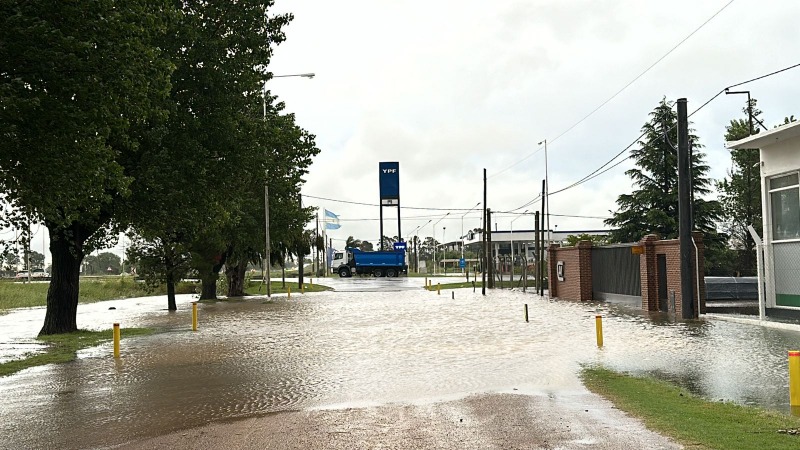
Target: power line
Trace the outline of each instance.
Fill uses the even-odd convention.
[[[647,133],[642,133],[634,141],[597,169],[581,179],[564,188],[551,192],[550,195],[556,194],[572,188],[584,183],[605,173],[611,169],[618,166],[628,158],[619,161],[615,164],[604,169],[602,169],[610,164],[621,155],[635,145]],[[793,65],[764,75],[745,81],[728,86],[718,92],[706,101],[699,107],[689,114],[688,117],[691,117],[698,112],[703,109],[714,100],[724,93],[726,89],[739,86],[775,75],[795,68],[800,67],[800,63]],[[673,125],[667,132],[671,131],[677,125]],[[650,142],[644,145],[648,145],[652,142]]]
[[[571,131],[580,124],[589,118],[624,91],[648,72],[672,53],[689,39],[712,20],[736,0],[731,0],[723,6],[693,31],[685,37],[663,55],[615,93],[575,123],[559,134],[553,139],[547,142],[551,144]],[[491,175],[489,178],[499,175],[538,153],[541,149],[540,147],[538,150],[526,156],[520,160],[496,173]]]
[[[304,197],[309,198],[320,200],[329,201],[339,203],[356,205],[365,206],[370,206],[375,207],[380,205],[376,203],[368,203],[358,202],[336,199],[327,198],[304,194]],[[446,208],[424,207],[420,207],[402,206],[401,209],[416,210],[441,211],[468,212],[474,208]]]

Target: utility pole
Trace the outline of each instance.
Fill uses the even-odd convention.
[[[319,276],[320,260],[319,256],[320,252],[318,244],[319,238],[319,214],[317,210],[316,216],[315,237],[314,243],[315,253],[315,261],[314,276]]]
[[[298,260],[299,264],[298,277],[298,289],[302,289],[304,282],[304,258],[303,249],[304,243],[303,245],[302,241],[298,249]],[[299,207],[302,211],[303,206],[302,203],[302,195],[298,196],[299,203]],[[304,231],[302,226],[300,230],[301,233],[301,237],[304,237]]]
[[[483,221],[482,244],[483,248],[482,269],[482,295],[486,295],[487,249],[487,237],[488,229],[487,231],[489,221],[487,219],[487,173],[484,167],[483,172],[484,191],[483,194]]]
[[[542,192],[541,194],[542,198],[540,222],[541,243],[540,254],[540,263],[539,267],[541,284],[540,282],[540,295],[544,297],[544,286],[543,281],[545,277],[544,256],[546,252],[546,247],[550,244],[545,240],[545,236],[544,232],[546,195],[546,179],[542,181]],[[552,280],[548,280],[549,284]]]
[[[540,228],[540,216],[539,211],[535,211],[535,251],[536,259],[535,263],[536,271],[535,275],[536,289],[537,294],[539,294],[541,283],[542,285],[541,270],[542,263],[541,260],[541,255]]]
[[[487,254],[488,268],[487,266],[488,274],[488,285],[489,289],[495,289],[494,276],[494,257],[492,249],[491,230],[491,209],[487,207],[486,214],[487,244],[488,256]]]
[[[680,98],[677,102],[678,128],[678,156],[679,200],[679,230],[681,277],[681,307],[683,319],[691,319],[695,318],[692,276],[692,259],[691,210],[691,187],[689,175],[690,171],[688,118],[687,111],[687,102],[685,98]]]

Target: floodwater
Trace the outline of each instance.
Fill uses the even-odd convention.
[[[0,448],[80,448],[108,446],[219,420],[279,411],[426,402],[459,398],[472,393],[517,390],[524,393],[564,394],[585,392],[577,376],[581,364],[601,364],[617,370],[652,374],[677,382],[706,397],[788,411],[787,350],[800,348],[800,333],[716,320],[683,324],[610,305],[551,301],[517,291],[489,291],[485,298],[469,289],[437,293],[422,290],[422,278],[394,279],[330,279],[323,282],[338,289],[332,292],[284,295],[199,305],[199,332],[191,332],[191,296],[179,296],[179,312],[165,312],[165,296],[80,305],[78,318],[80,328],[109,328],[114,321],[125,327],[151,327],[163,332],[122,340],[122,359],[114,361],[110,344],[82,351],[74,363],[38,367],[0,379]],[[6,359],[30,343],[43,322],[43,308],[19,310],[0,317],[0,350]],[[603,314],[605,348],[595,347],[594,315]],[[529,304],[530,323],[524,323],[523,303]]]

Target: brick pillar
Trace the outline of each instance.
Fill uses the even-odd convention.
[[[699,283],[700,293],[697,293],[697,283],[695,280],[695,287],[693,290],[700,300],[699,305],[699,313],[703,314],[706,313],[706,288],[704,280],[704,250],[703,233],[695,230],[692,234],[695,244],[697,247],[697,261],[699,269],[696,273],[698,273],[700,278]]]
[[[654,243],[659,240],[658,235],[650,234],[644,237],[639,243],[644,249],[644,253],[640,255],[640,269],[642,297],[642,309],[648,311],[658,311],[658,284],[656,251]]]
[[[557,243],[551,243],[548,248],[548,293],[550,298],[554,298],[558,296],[557,289],[557,260],[556,251],[561,245]]]
[[[591,263],[592,241],[581,241],[575,246],[578,248],[580,295],[579,301],[590,301],[593,299],[592,280],[592,267]]]

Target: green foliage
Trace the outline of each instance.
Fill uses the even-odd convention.
[[[345,243],[345,248],[357,248],[363,251],[374,251],[375,249],[372,243],[353,238],[353,236],[349,236]]]
[[[636,167],[625,172],[633,180],[634,190],[629,194],[621,194],[617,200],[618,210],[604,223],[615,228],[610,235],[610,242],[636,242],[646,235],[654,233],[665,239],[673,239],[678,237],[678,203],[677,142],[677,114],[673,109],[673,103],[663,99],[650,114],[651,119],[641,128],[644,135],[637,148],[631,149],[631,157],[636,163]],[[689,138],[692,151],[691,164],[694,229],[704,233],[706,270],[716,265],[720,253],[725,253],[727,236],[718,234],[715,226],[722,216],[722,209],[718,201],[705,199],[710,193],[711,181],[706,175],[710,167],[704,163],[705,154],[700,151],[699,138],[690,131]]]
[[[106,342],[113,340],[113,329],[98,331],[80,330],[76,332],[64,334],[54,334],[38,338],[39,341],[46,345],[46,349],[42,352],[29,354],[21,359],[14,360],[0,364],[0,377],[9,375],[18,372],[27,368],[50,364],[58,364],[72,361],[76,359],[78,351],[85,348],[94,347]],[[120,330],[121,338],[152,334],[152,330],[144,328],[125,328]]]
[[[598,246],[608,244],[609,240],[607,236],[591,235],[585,233],[577,235],[568,235],[565,241],[565,246],[575,246],[578,242],[583,241],[589,241]]]
[[[800,419],[756,408],[727,403],[711,402],[694,396],[684,390],[660,381],[629,376],[600,368],[585,368],[582,372],[582,380],[588,389],[609,399],[622,411],[642,419],[648,428],[668,436],[688,446],[703,448],[747,450],[776,449],[797,449],[800,444],[800,437],[778,432],[778,430],[800,429]]]
[[[110,252],[103,252],[96,255],[89,255],[84,258],[82,271],[83,275],[100,275],[119,274],[121,270],[121,260],[119,256]]]
[[[163,288],[157,289],[150,288],[144,283],[136,282],[130,277],[113,276],[100,278],[80,279],[80,290],[79,303],[83,304],[109,300],[139,297],[153,295],[162,295],[166,292]],[[0,282],[0,313],[15,308],[27,307],[46,306],[46,294],[50,283],[28,283]],[[196,292],[196,284],[187,282],[180,282],[175,290],[180,294],[191,294]]]
[[[165,112],[159,105],[168,92],[172,67],[159,44],[169,22],[172,2],[165,0],[130,0],[123,2],[106,0],[90,2],[1,2],[0,9],[0,106],[0,193],[6,201],[0,202],[0,226],[13,226],[18,229],[31,222],[44,223],[49,229],[54,257],[53,271],[62,275],[54,279],[42,334],[76,330],[77,293],[74,288],[83,254],[110,236],[118,209],[130,193],[131,178],[128,172],[133,165],[143,163],[138,152],[141,136],[136,130],[144,124],[161,119]]]
[[[762,235],[761,180],[759,165],[760,158],[759,149],[731,149],[732,167],[724,179],[716,183],[723,212],[723,226],[730,237],[729,246],[742,252],[742,258],[736,258],[735,252],[731,251],[729,265],[731,274],[737,273],[743,276],[756,275],[756,261],[755,244],[747,229],[747,225],[752,225],[760,235]],[[759,129],[750,130],[749,112],[751,108],[754,121],[763,113],[756,108],[757,100],[751,98],[751,103],[743,108],[744,118],[731,120],[724,137],[726,141],[736,141],[758,133]]]

